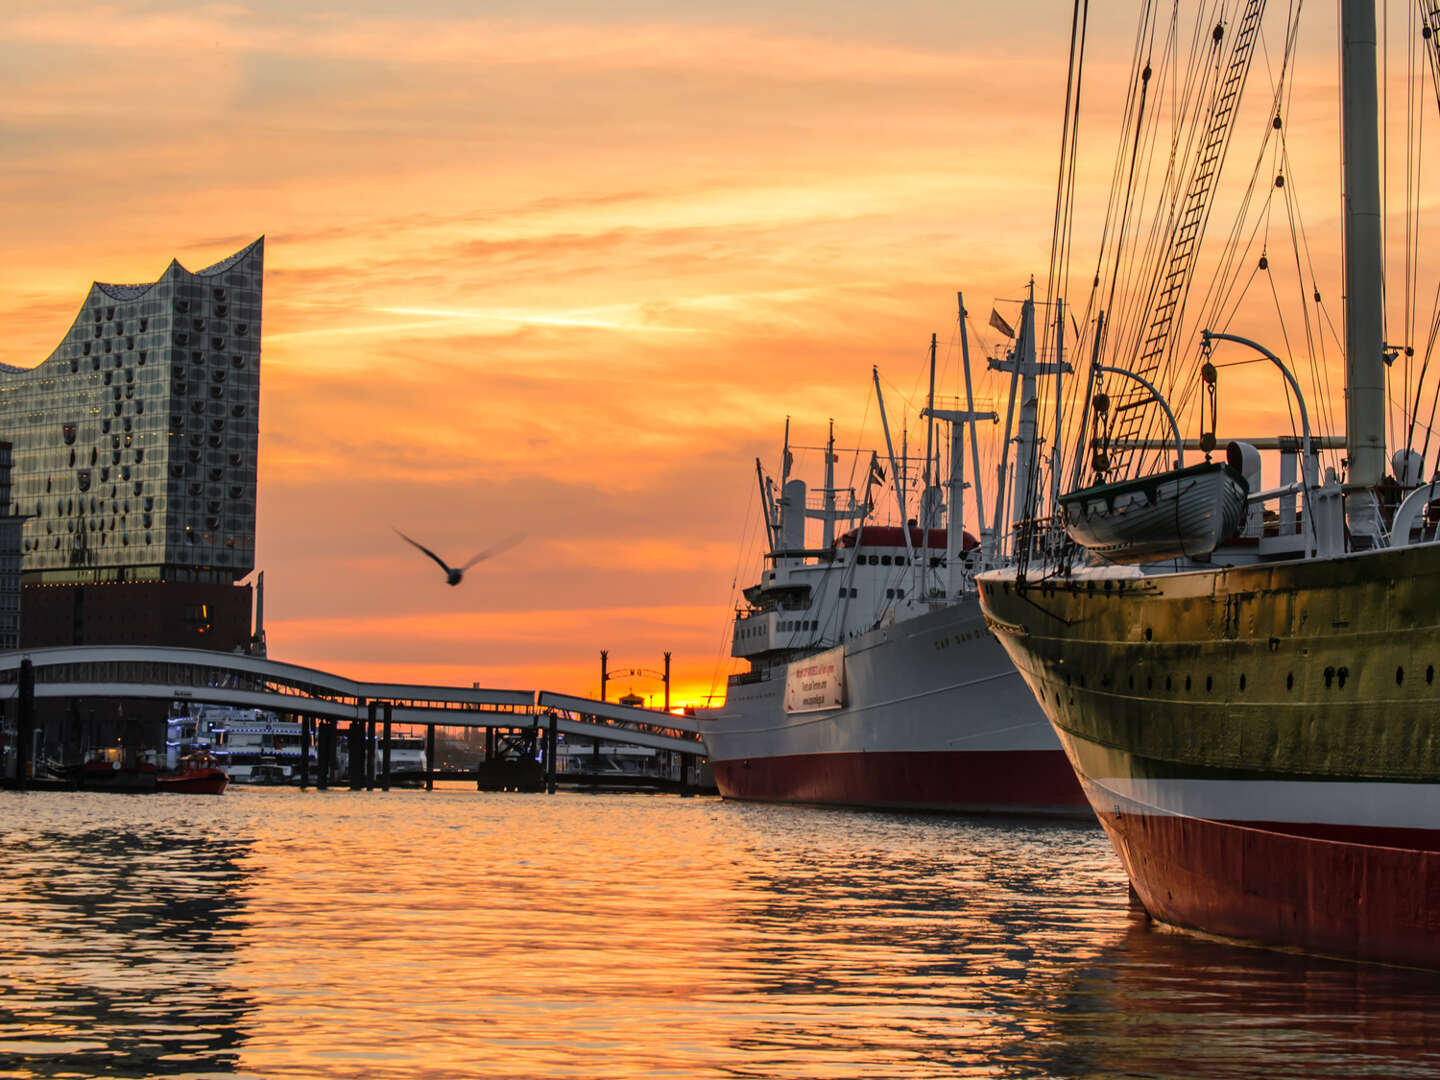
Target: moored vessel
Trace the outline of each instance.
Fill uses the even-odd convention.
[[[886,421],[886,464],[903,525],[874,523],[875,491],[886,479],[878,452],[870,452],[863,495],[836,485],[834,426],[825,445],[825,476],[818,500],[791,473],[788,422],[778,499],[757,460],[769,550],[760,580],[746,590],[732,628],[732,655],[748,662],[749,670],[730,676],[724,706],[696,711],[718,789],[728,798],[969,812],[1032,813],[1090,818],[1089,809],[1058,742],[1000,645],[987,631],[975,596],[974,573],[994,556],[997,530],[981,527],[979,538],[963,529],[964,449],[967,433],[974,453],[974,421],[996,416],[976,411],[968,392],[965,409],[936,408],[932,391],[927,412],[933,422],[950,424],[950,464],[946,486],[939,486],[938,454],[927,448],[915,517],[910,517],[905,457],[897,460]],[[807,544],[806,521],[819,521],[820,544]],[[1017,366],[1027,360],[1024,333],[1012,359]],[[852,526],[836,536],[836,524]]]
[[[984,614],[1054,726],[1142,904],[1160,922],[1229,938],[1366,960],[1440,968],[1440,559],[1431,509],[1440,484],[1419,479],[1425,451],[1400,450],[1386,475],[1386,347],[1381,331],[1374,4],[1348,1],[1340,7],[1346,204],[1346,459],[1322,475],[1301,386],[1282,358],[1252,341],[1229,333],[1202,333],[1201,380],[1214,387],[1213,351],[1221,342],[1245,345],[1281,370],[1301,431],[1272,443],[1285,456],[1278,489],[1245,484],[1247,512],[1199,549],[1176,517],[1167,549],[1154,518],[1117,540],[1069,528],[1082,548],[979,576]],[[1105,435],[1088,443],[1095,482],[1058,502],[1095,507],[1106,485],[1173,484],[1184,463],[1147,475],[1139,470],[1147,445],[1099,393],[1094,406]],[[1164,391],[1183,392],[1179,368],[1162,364],[1176,304],[1160,289],[1128,364],[1161,405]],[[1255,41],[1251,3],[1227,27],[1238,30],[1217,63],[1233,71]],[[1257,439],[1228,444],[1228,462],[1259,481]],[[1202,205],[1193,182],[1173,220],[1187,259],[1199,238],[1181,233],[1188,205]],[[1428,12],[1424,47],[1434,50],[1437,13]],[[1118,459],[1132,463],[1129,478],[1110,478]],[[1196,441],[1207,453],[1219,445],[1212,431]],[[1165,251],[1160,265],[1193,270]],[[1187,446],[1175,428],[1177,459]]]

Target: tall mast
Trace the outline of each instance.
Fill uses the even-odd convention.
[[[825,471],[825,485],[823,496],[824,517],[822,526],[823,548],[828,550],[834,546],[835,509],[836,511],[834,473],[835,457],[834,448],[833,417],[829,422],[829,429],[827,441]]]
[[[1056,329],[1054,423],[1054,435],[1051,454],[1051,494],[1050,513],[1058,518],[1060,507],[1059,501],[1061,481],[1062,457],[1063,377],[1064,363],[1064,319],[1065,305],[1063,297],[1056,297]]]
[[[1033,286],[1032,280],[1029,296],[1022,308],[1021,327],[1016,359],[1020,380],[1020,405],[1017,449],[1011,501],[1011,514],[1015,524],[1032,514],[1029,502],[1032,493],[1035,443],[1037,432],[1037,377],[1040,373],[1036,358]]]
[[[924,426],[924,494],[920,495],[920,528],[940,528],[940,480],[939,457],[936,453],[935,438],[935,418],[929,418]],[[924,409],[929,410],[935,408],[935,334],[930,334],[930,391],[924,398]]]
[[[1376,536],[1379,529],[1370,488],[1383,478],[1385,467],[1385,374],[1383,358],[1382,310],[1383,300],[1379,202],[1375,6],[1373,0],[1345,0],[1340,4],[1341,36],[1342,123],[1344,162],[1345,313],[1347,378],[1346,409],[1348,468],[1346,504],[1354,537]]]
[[[981,553],[983,559],[993,559],[993,544],[991,530],[986,527],[985,512],[978,451],[978,436],[973,424],[968,428],[971,442],[977,521],[982,545]],[[957,292],[957,302],[966,395],[966,410],[973,411],[976,407],[972,390],[971,373],[965,310],[963,300],[963,293]],[[960,518],[960,511],[956,508],[953,512]],[[952,433],[953,438],[959,433]]]
[[[935,420],[931,419],[924,426],[924,481],[927,487],[940,479],[929,470],[935,451]],[[935,334],[930,334],[930,392],[924,398],[924,409],[935,409]]]

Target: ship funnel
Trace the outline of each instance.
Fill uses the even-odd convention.
[[[805,547],[806,506],[808,491],[807,486],[803,480],[796,479],[788,481],[784,486],[781,504],[781,544],[784,550],[799,550]]]
[[[1251,494],[1262,491],[1262,462],[1259,450],[1253,444],[1237,441],[1227,443],[1226,452],[1227,464],[1242,475]],[[1264,515],[1263,503],[1257,502],[1249,505],[1242,533],[1245,537],[1258,537],[1262,535]]]
[[[1418,486],[1421,482],[1424,460],[1422,455],[1412,450],[1407,449],[1396,451],[1392,457],[1392,467],[1395,477],[1403,487],[1409,488]]]

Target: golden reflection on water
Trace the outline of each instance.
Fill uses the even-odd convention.
[[[1100,831],[1070,825],[868,813],[627,795],[485,795],[459,787],[427,794],[231,790],[224,798],[0,793],[0,951],[6,988],[0,1010],[0,1074],[17,1076],[494,1077],[1071,1077],[1440,1075],[1440,1052],[1425,1020],[1436,977],[1228,946],[1152,929],[1128,903],[1124,879]]]

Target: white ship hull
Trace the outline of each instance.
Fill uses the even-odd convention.
[[[809,659],[776,666],[732,680],[725,706],[699,712],[700,728],[721,795],[733,798],[974,812],[1009,812],[1091,816],[1082,791],[1052,729],[1000,644],[991,636],[974,597],[858,636],[843,647],[843,707],[815,712],[786,712],[786,688],[789,669],[809,664]]]

